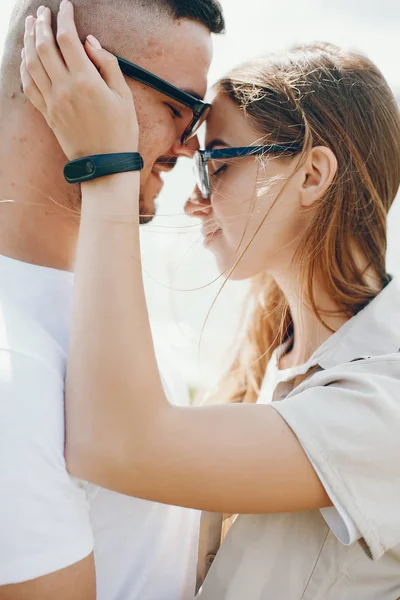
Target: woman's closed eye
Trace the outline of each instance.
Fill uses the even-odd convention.
[[[221,163],[221,161],[210,161],[210,168],[211,166],[210,173],[210,177],[215,177],[220,174],[224,172],[228,168],[228,164],[226,163]]]

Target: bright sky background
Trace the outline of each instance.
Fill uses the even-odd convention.
[[[171,348],[171,357],[179,364],[182,375],[190,382],[205,385],[217,376],[226,360],[228,345],[232,340],[240,318],[240,304],[245,288],[243,284],[231,283],[226,286],[212,311],[199,344],[202,327],[222,282],[217,281],[210,285],[218,276],[211,255],[202,247],[199,225],[183,215],[183,205],[193,186],[190,161],[183,161],[168,178],[159,202],[159,215],[150,226],[142,229],[142,242],[149,307],[157,332],[166,338]],[[228,33],[215,39],[215,58],[210,75],[210,84],[235,65],[254,56],[281,49],[298,42],[327,41],[363,51],[379,66],[400,100],[399,40],[400,36],[400,0],[286,0],[282,2],[267,0],[222,0],[226,16]],[[400,201],[397,200],[389,220],[389,243],[388,272],[400,272]],[[0,0],[0,45],[2,45],[12,4],[12,0]]]

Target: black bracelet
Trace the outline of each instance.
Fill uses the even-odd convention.
[[[84,157],[67,163],[64,168],[64,176],[67,182],[73,184],[81,183],[109,175],[132,171],[139,171],[143,169],[144,165],[143,160],[140,154],[136,152],[128,153],[103,154]]]

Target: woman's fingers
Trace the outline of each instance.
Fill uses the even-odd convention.
[[[35,30],[36,46],[36,51],[47,74],[52,84],[56,84],[61,81],[67,74],[67,69],[59,51],[56,46],[55,39],[51,25],[51,13],[49,9],[41,6],[38,10]]]
[[[25,51],[23,48],[22,55],[22,60],[20,69],[20,73],[23,90],[25,94],[36,109],[40,111],[44,115],[46,111],[46,104],[44,100],[43,96],[36,84],[29,73],[26,66],[25,55]]]
[[[36,21],[34,17],[30,16],[26,19],[24,42],[26,68],[30,76],[45,99],[51,92],[52,85],[48,75],[37,53],[36,46]]]
[[[62,0],[58,14],[57,35],[57,41],[63,57],[69,71],[74,74],[78,73],[97,74],[96,70],[92,63],[88,59],[85,50],[79,37],[77,31],[74,18],[74,9],[72,3],[68,0]]]
[[[38,12],[38,24],[32,16],[27,20],[27,29],[25,37],[25,49],[26,59],[21,62],[21,77],[26,95],[43,115],[56,137],[69,160],[89,155],[110,152],[137,151],[139,132],[133,99],[115,57],[101,48],[99,42],[91,48],[87,42],[85,48],[80,40],[76,29],[72,4],[67,0],[62,1],[58,17],[58,50],[51,27],[51,14],[42,6]]]
[[[106,50],[102,48],[95,36],[89,35],[86,41],[85,46],[86,51],[93,64],[96,66],[108,87],[122,95],[130,92],[118,63],[117,58]]]

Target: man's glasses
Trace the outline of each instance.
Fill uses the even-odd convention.
[[[191,109],[193,113],[193,117],[183,133],[181,139],[183,145],[189,138],[194,136],[206,119],[211,109],[211,105],[174,86],[148,71],[122,58],[117,56],[118,63],[124,75],[148,86],[165,95],[179,103]]]
[[[223,149],[207,150],[199,150],[194,153],[194,168],[196,179],[196,183],[204,199],[209,199],[211,190],[210,181],[210,175],[208,167],[209,161],[216,160],[220,160],[238,158],[248,156],[270,154],[286,153],[295,154],[303,148],[299,145],[289,144],[287,145],[269,145],[259,146],[235,147]],[[211,174],[215,176],[220,169],[218,169]]]

